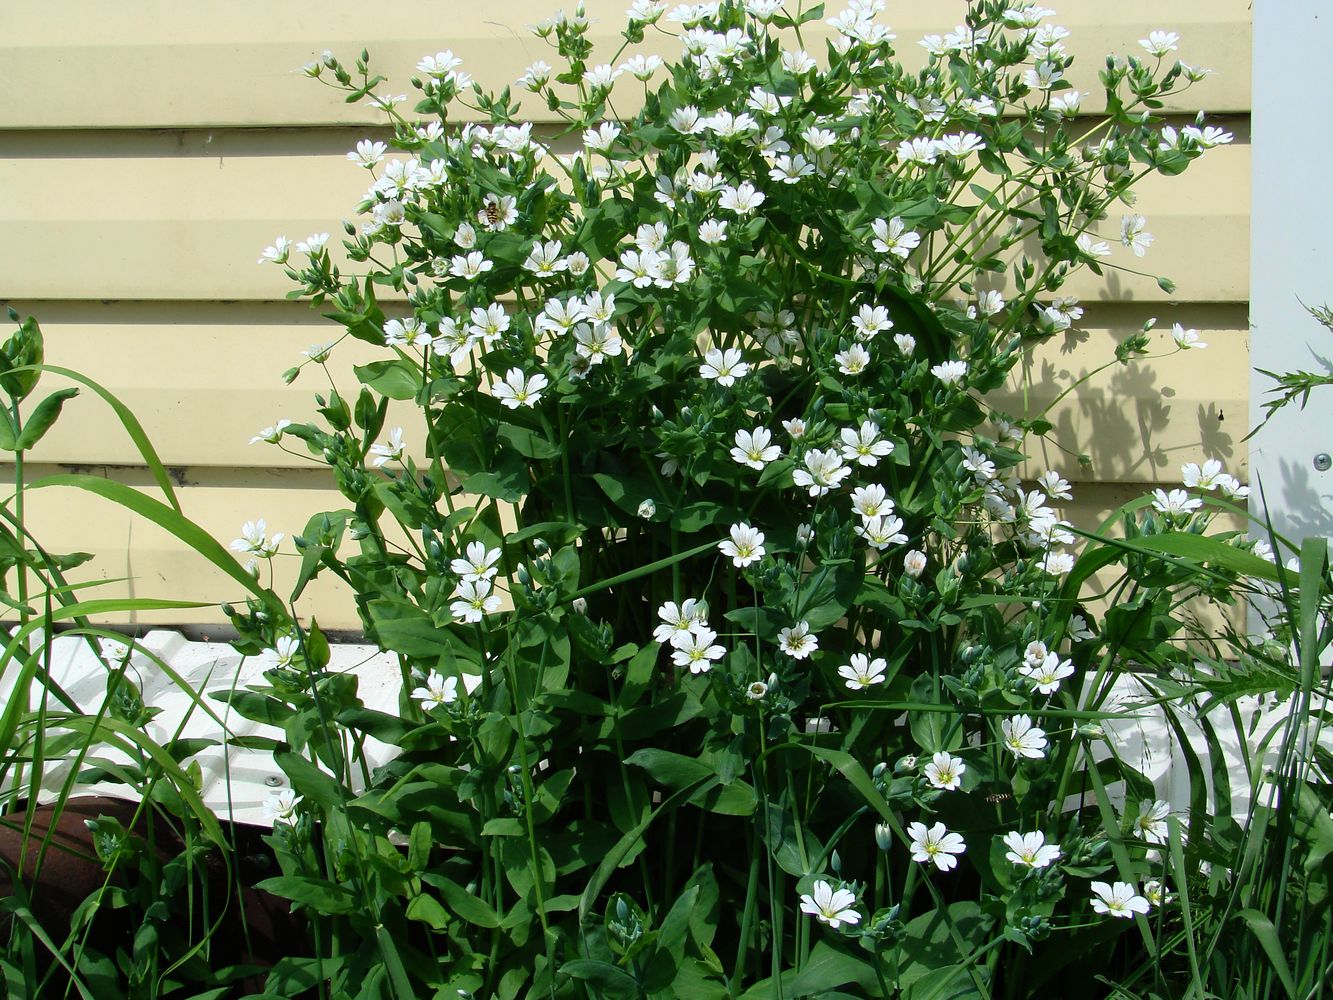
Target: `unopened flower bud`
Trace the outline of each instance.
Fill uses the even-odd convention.
[[[587,603],[586,599],[582,597],[578,597],[573,600],[571,605],[574,612],[581,615],[585,615],[587,611]]]
[[[904,561],[904,571],[910,577],[915,578],[919,577],[924,570],[926,565],[926,555],[919,550],[914,549],[905,554]]]
[[[891,826],[887,823],[881,822],[875,826],[874,834],[876,843],[880,850],[888,852],[891,848],[893,843],[893,836]]]
[[[646,519],[650,519],[656,514],[656,506],[654,500],[650,498],[646,498],[638,505],[637,513],[640,518]]]

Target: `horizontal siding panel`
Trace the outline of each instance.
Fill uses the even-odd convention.
[[[137,413],[165,464],[184,468],[188,479],[200,467],[307,468],[310,462],[269,445],[247,443],[262,428],[283,417],[300,422],[315,418],[313,393],[327,389],[317,371],[308,371],[292,386],[283,385],[279,376],[311,343],[330,341],[341,328],[296,304],[156,306],[34,303],[26,309],[41,318],[51,363],[78,368],[106,384]],[[1198,328],[1209,349],[1111,368],[1094,377],[1046,415],[1055,426],[1042,460],[1074,480],[1149,482],[1172,477],[1181,462],[1216,456],[1233,471],[1244,466],[1249,372],[1245,310],[1239,307],[1193,306],[1156,312],[1143,306],[1093,306],[1075,336],[1061,335],[1036,350],[1026,373],[1026,404],[1022,373],[1015,372],[1011,385],[989,397],[992,406],[1015,415],[1041,413],[1070,383],[1114,358],[1114,347],[1156,313],[1163,317],[1153,338],[1156,356],[1171,350],[1170,322]],[[142,460],[103,402],[86,392],[71,404],[35,453],[39,460],[73,465],[139,464]],[[357,391],[352,366],[387,356],[383,350],[349,338],[334,353],[331,369],[345,397]],[[421,445],[420,414],[403,402],[392,411],[389,425],[402,424],[409,444]],[[1092,456],[1092,467],[1082,468],[1060,448]],[[305,446],[294,439],[290,445],[304,457]]]
[[[312,137],[290,132],[190,132],[138,138],[90,133],[88,143],[61,143],[26,132],[9,159],[0,161],[0,190],[25,193],[0,203],[0,222],[7,235],[0,247],[0,298],[72,299],[281,300],[292,287],[280,268],[254,262],[279,233],[298,240],[315,231],[340,235],[340,220],[351,214],[366,185],[366,174],[344,159],[356,133],[326,132]],[[1239,302],[1248,298],[1249,145],[1240,142],[1208,152],[1182,178],[1148,177],[1141,185],[1135,210],[1146,216],[1157,241],[1142,261],[1117,244],[1113,264],[1170,276],[1178,290],[1169,296],[1151,278],[1116,270],[1108,282],[1085,271],[1071,278],[1067,291],[1086,299]],[[1116,244],[1120,220],[1116,216],[1104,222],[1102,235]]]
[[[366,6],[342,0],[320,4],[316,16],[303,6],[244,0],[222,5],[146,0],[128,6],[78,0],[62,3],[58,18],[39,0],[10,0],[0,14],[0,65],[6,66],[7,83],[0,101],[0,128],[122,128],[369,123],[381,121],[367,107],[343,105],[340,95],[305,78],[297,69],[330,48],[349,63],[364,45],[372,52],[372,68],[390,78],[381,93],[411,93],[409,79],[422,55],[450,47],[485,86],[497,89],[517,79],[534,59],[555,63],[546,44],[525,29],[561,6],[556,0],[509,0],[496,7],[408,0],[394,5],[392,17],[368,16]],[[1250,101],[1250,12],[1245,0],[1177,0],[1166,13],[1154,0],[1125,0],[1111,5],[1094,0],[1064,3],[1055,22],[1070,28],[1069,51],[1077,58],[1070,78],[1080,89],[1100,95],[1096,74],[1108,53],[1142,54],[1135,41],[1157,27],[1181,33],[1181,58],[1220,71],[1217,76],[1183,93],[1168,107],[1178,110],[1245,111]],[[946,32],[961,21],[966,5],[959,0],[915,0],[893,4],[887,16],[905,64],[914,69],[925,57],[916,41],[926,34]],[[594,61],[610,59],[619,48],[627,0],[590,0]],[[650,31],[647,43],[633,50],[676,56],[679,44]],[[831,30],[821,23],[805,31],[807,49],[819,55]],[[522,111],[534,120],[551,119],[543,104],[529,99]],[[636,91],[630,80],[617,98],[619,106],[631,109]]]
[[[84,594],[105,598],[127,595],[220,603],[244,599],[239,587],[168,534],[100,498],[79,491],[62,489],[32,494],[27,522],[34,535],[52,552],[90,551],[98,558],[70,574],[71,579],[114,581],[128,576],[129,583],[113,582]],[[185,513],[225,544],[238,535],[243,520],[263,516],[270,533],[284,531],[283,555],[278,560],[277,593],[288,594],[299,565],[289,540],[314,513],[343,508],[341,496],[323,486],[323,477],[313,474],[216,470],[200,477],[178,492]],[[1063,514],[1079,527],[1095,528],[1116,508],[1144,494],[1149,487],[1120,484],[1091,484],[1079,487]],[[359,624],[349,590],[335,579],[320,578],[312,584],[297,607],[301,617],[316,616],[324,628],[358,630]],[[215,606],[185,611],[143,613],[135,616],[104,616],[99,620],[115,624],[208,624],[226,621]],[[149,490],[147,474],[134,470],[114,470],[115,478]],[[1235,517],[1215,520],[1214,531],[1240,528]],[[54,470],[50,467],[33,467],[34,477]],[[5,469],[3,481],[12,482]]]

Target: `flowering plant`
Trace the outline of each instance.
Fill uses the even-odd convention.
[[[394,134],[347,154],[371,179],[337,264],[324,234],[264,250],[346,333],[384,353],[317,399],[322,422],[274,424],[257,438],[284,448],[294,439],[332,470],[348,507],[315,515],[294,540],[301,559],[293,601],[316,574],[332,572],[352,586],[367,634],[402,663],[401,715],[370,712],[327,663],[324,637],[256,603],[234,612],[244,651],[277,655],[267,686],[235,704],[286,726],[290,748],[278,758],[304,795],[273,833],[286,874],[270,888],[359,932],[335,978],[350,996],[378,975],[395,994],[749,996],[824,994],[991,996],[1090,982],[1075,960],[1114,953],[1116,917],[1146,929],[1143,880],[1162,876],[1167,815],[1145,777],[1106,743],[1110,694],[1130,662],[1165,678],[1191,659],[1172,640],[1190,596],[1227,600],[1240,573],[1272,574],[1272,565],[1205,530],[1245,489],[1218,469],[1124,510],[1128,539],[1078,545],[1058,507],[1073,491],[1058,469],[1022,481],[1025,442],[1052,429],[1040,415],[996,413],[987,400],[1037,344],[1077,324],[1083,310],[1061,287],[1077,269],[1115,267],[1111,237],[1137,258],[1153,243],[1141,214],[1106,223],[1147,173],[1173,175],[1231,136],[1213,126],[1164,127],[1152,111],[1205,73],[1173,59],[1178,37],[1153,31],[1141,57],[1106,61],[1104,111],[1085,117],[1060,28],[1042,8],[981,0],[953,32],[924,39],[925,68],[911,73],[896,61],[879,0],[856,0],[837,16],[798,1],[635,2],[616,57],[595,64],[583,7],[534,27],[561,66],[535,62],[516,84],[566,123],[554,136],[524,123],[513,90],[483,91],[448,51],[421,60],[414,110],[381,92],[364,53],[351,70],[329,54],[306,73],[384,110]],[[677,36],[679,59],[624,54],[651,32]],[[270,561],[278,544],[254,521],[237,546]],[[372,773],[362,751],[368,737],[397,745],[400,756]],[[1121,364],[1149,350],[1151,323],[1116,351]],[[326,364],[337,343],[315,346],[287,379]],[[1200,348],[1196,332],[1175,328],[1174,351]],[[412,404],[413,420],[389,421],[390,401]],[[1093,588],[1094,573],[1115,569],[1114,591]],[[1192,567],[1164,539],[1187,536]]]

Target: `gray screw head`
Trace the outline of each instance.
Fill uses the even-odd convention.
[[[1333,458],[1327,453],[1320,453],[1314,456],[1313,463],[1315,470],[1322,472],[1329,471],[1333,466]]]
[[[270,787],[280,787],[283,783],[283,779],[276,775],[269,775],[264,780],[266,785]]]

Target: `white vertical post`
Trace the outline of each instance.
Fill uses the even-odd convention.
[[[1253,39],[1251,257],[1251,364],[1250,427],[1259,425],[1272,380],[1252,370],[1333,372],[1333,334],[1323,328],[1301,305],[1333,304],[1333,85],[1333,6],[1326,0],[1258,0],[1253,5]],[[1304,411],[1296,403],[1279,412],[1250,442],[1251,511],[1262,519],[1266,511],[1277,531],[1297,543],[1312,535],[1333,536],[1333,409],[1333,386],[1313,391]],[[1256,524],[1250,533],[1261,536],[1263,528]]]

